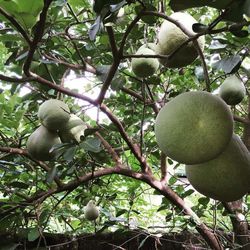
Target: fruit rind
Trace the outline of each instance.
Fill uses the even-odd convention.
[[[233,133],[233,117],[229,108],[224,101],[208,92],[200,91],[192,91],[181,94],[170,101],[162,108],[157,116],[155,124],[155,130],[156,140],[161,150],[169,157],[178,162],[188,164],[198,164],[213,159],[225,149],[231,138]]]
[[[159,62],[157,58],[148,58],[142,57],[138,58],[132,58],[131,63],[133,73],[139,77],[143,78],[151,76],[156,72],[159,67]],[[155,53],[152,49],[144,47],[140,47],[136,53],[136,55],[155,55]]]
[[[56,99],[50,99],[46,101],[41,105],[40,106],[38,112],[38,117],[43,125],[52,131],[58,131],[59,129],[63,129],[70,117],[70,111],[68,105],[61,101]]]
[[[61,141],[57,134],[57,133],[50,131],[45,127],[42,125],[36,129],[29,137],[27,143],[27,150],[28,152],[34,159],[44,161],[48,161],[53,159],[54,155],[54,153],[50,151],[53,146],[57,144],[61,143]]]
[[[182,46],[182,44],[187,41],[189,37],[178,27],[173,23],[167,20],[165,20],[162,24],[158,33],[158,43],[156,49],[156,54],[165,55],[169,55],[173,52],[179,47],[183,46],[169,59],[160,59],[159,61],[165,66],[171,68],[178,68],[186,66],[190,64],[197,58],[198,54],[197,50],[192,42],[190,42],[186,45]],[[195,35],[192,29],[192,25],[197,22],[192,16],[186,13],[176,12],[169,16],[183,25],[190,35]],[[201,50],[203,50],[205,45],[205,40],[204,36],[200,36],[197,41]]]
[[[206,196],[214,199],[227,202],[234,201],[239,199],[249,191],[250,183],[249,185],[250,171],[250,157],[249,153],[247,149],[243,143],[237,135],[233,135],[230,142],[226,148],[219,156],[212,160],[204,163],[193,165],[186,165],[186,171],[187,177],[191,184],[197,191]]]
[[[240,103],[244,98],[246,94],[246,90],[244,85],[243,83],[237,76],[233,75],[228,77],[227,77],[223,83],[221,85],[219,89],[219,96],[229,105],[236,105]]]

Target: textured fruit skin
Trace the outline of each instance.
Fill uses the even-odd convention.
[[[243,143],[237,135],[233,135],[230,142],[226,148],[219,156],[212,160],[207,162],[195,165],[186,165],[186,171],[187,177],[191,184],[197,191],[206,196],[214,199],[226,202],[234,201],[239,199],[249,191],[250,163],[250,157],[249,153],[247,149]]]
[[[160,111],[156,119],[155,126],[155,130],[156,140],[161,150],[169,157],[181,163],[190,164],[198,164],[213,159],[224,150],[232,137],[233,129],[233,118],[229,108],[222,99],[207,92],[199,91],[194,91],[192,92],[187,92],[179,95],[167,103]]]
[[[63,129],[70,117],[70,111],[68,105],[63,102],[59,100],[55,99],[51,99],[46,101],[39,107],[38,113],[38,117],[43,125],[52,131],[56,131],[60,129]]]
[[[81,141],[81,137],[84,136],[84,132],[87,127],[86,126],[84,122],[77,116],[73,114],[71,114],[69,119],[64,129],[59,131],[59,135],[61,139],[62,142],[65,143],[73,141],[75,141],[79,143]]]
[[[49,131],[47,128],[42,125],[36,129],[30,136],[28,139],[27,144],[27,150],[30,155],[37,160],[46,161],[52,160],[54,156],[54,154],[49,152],[53,146],[53,145],[61,143],[61,141],[57,134],[57,133]]]
[[[240,103],[242,101],[246,94],[246,90],[244,85],[243,83],[237,76],[233,75],[228,77],[227,77],[223,83],[221,85],[219,89],[219,96],[229,105],[236,105]]]
[[[165,55],[169,55],[188,39],[188,36],[179,28],[174,24],[166,20],[162,24],[158,33],[158,43],[156,49],[157,54]],[[160,62],[165,66],[171,68],[178,68],[186,66],[190,64],[197,58],[198,54],[196,49],[192,42],[189,42],[188,44],[182,47],[179,51],[174,54],[172,58],[168,60],[160,59]],[[192,25],[197,22],[192,16],[186,13],[176,12],[171,15],[170,17],[182,24],[185,28],[190,34],[195,35],[192,29]],[[199,45],[202,51],[204,49],[205,41],[204,35],[197,39]]]
[[[151,76],[156,72],[159,67],[159,62],[157,58],[146,58],[140,57],[142,58],[132,58],[131,62],[132,70],[136,76],[143,78],[146,77]],[[155,53],[152,49],[141,46],[136,53],[136,55],[155,55]]]
[[[99,210],[96,206],[94,202],[95,201],[90,200],[85,208],[84,213],[85,218],[90,221],[96,220],[99,216]]]

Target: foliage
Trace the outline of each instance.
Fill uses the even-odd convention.
[[[157,41],[157,29],[172,12],[168,1],[153,0],[141,1],[114,1],[105,5],[105,14],[91,32],[99,14],[94,12],[91,1],[73,0],[54,0],[34,1],[10,0],[7,5],[6,1],[0,0],[0,86],[2,90],[0,97],[0,232],[16,233],[30,242],[43,237],[43,232],[61,232],[73,235],[82,233],[108,230],[112,231],[123,228],[142,228],[149,231],[180,232],[184,229],[192,231],[203,230],[207,227],[226,233],[232,233],[236,217],[235,210],[230,204],[223,204],[203,196],[192,189],[181,170],[183,166],[166,157],[160,152],[155,140],[154,124],[157,113],[162,105],[175,96],[190,90],[205,90],[217,93],[219,87],[229,73],[237,73],[247,88],[250,74],[249,51],[249,21],[240,19],[236,23],[228,22],[219,17],[224,13],[206,6],[185,10],[201,22],[196,28],[199,35],[207,34],[205,50],[193,64],[181,69],[168,69],[162,66],[153,76],[143,79],[136,77],[131,69],[131,60],[141,45]],[[26,145],[28,137],[39,125],[37,114],[40,104],[51,97],[61,99],[69,105],[71,112],[76,114],[88,124],[82,143],[65,143],[55,146],[57,157],[56,161],[43,162],[33,159],[27,154]],[[248,96],[240,104],[231,108],[235,118],[235,133],[244,137],[246,145],[250,148],[248,110]],[[83,212],[84,207],[92,198],[100,208],[100,217],[95,224],[84,219]],[[246,195],[237,210],[248,219],[250,202]],[[219,236],[224,247],[234,248],[236,243]],[[203,227],[196,223],[197,218],[202,222]]]

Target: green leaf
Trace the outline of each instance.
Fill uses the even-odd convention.
[[[242,61],[241,56],[237,55],[233,56],[230,56],[226,58],[221,59],[223,60],[218,61],[217,66],[218,69],[222,69],[226,74],[232,74],[236,72],[237,72],[241,65]]]
[[[87,151],[93,152],[95,153],[99,153],[102,149],[101,145],[101,141],[97,138],[87,138],[86,140],[81,143],[80,142],[80,147]]]
[[[38,228],[30,228],[28,234],[28,241],[34,241],[39,238],[40,234]]]
[[[53,166],[47,174],[46,181],[47,183],[51,184],[53,181],[57,173],[57,167],[55,166]]]
[[[76,153],[77,149],[77,147],[75,146],[73,146],[71,147],[64,152],[63,157],[66,161],[71,162],[73,159]]]

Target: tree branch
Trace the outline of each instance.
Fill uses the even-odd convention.
[[[40,18],[38,22],[37,23],[36,29],[33,40],[30,45],[30,49],[29,49],[27,57],[23,67],[23,70],[26,76],[30,76],[30,71],[29,71],[33,58],[33,56],[37,48],[38,44],[41,40],[43,36],[47,14],[48,9],[50,5],[53,0],[44,0],[44,6],[42,11],[40,14]]]
[[[23,37],[28,44],[29,45],[31,45],[31,41],[29,37],[25,31],[22,27],[15,19],[16,18],[14,18],[6,12],[0,7],[0,14],[2,14],[6,19],[10,21],[10,22]]]

